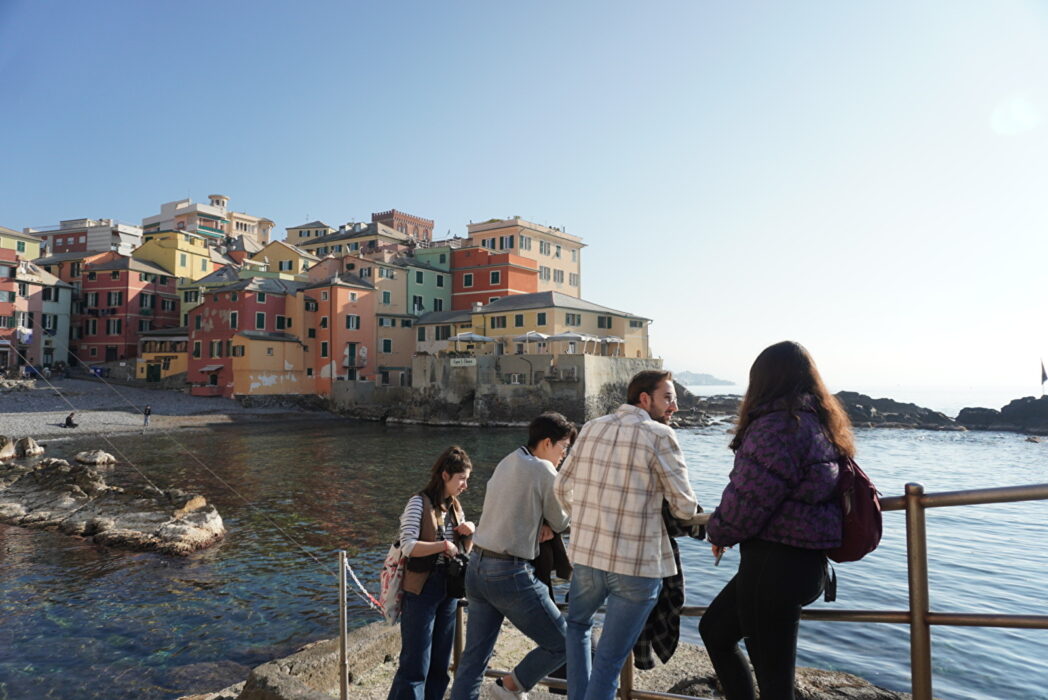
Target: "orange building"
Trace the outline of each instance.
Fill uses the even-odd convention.
[[[537,292],[538,282],[538,264],[533,260],[511,253],[497,253],[482,247],[469,247],[451,251],[452,283],[451,310],[470,310],[476,303],[487,304],[505,296]]]

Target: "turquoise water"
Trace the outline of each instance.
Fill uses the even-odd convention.
[[[220,546],[184,559],[111,551],[53,533],[0,526],[0,698],[164,698],[216,689],[244,678],[249,668],[312,641],[337,635],[336,549],[348,548],[354,569],[372,588],[405,499],[422,483],[429,462],[450,442],[464,445],[477,467],[463,505],[476,518],[491,468],[522,439],[518,430],[409,427],[326,421],[320,424],[262,425],[173,434],[178,443],[160,435],[116,438],[117,447],[154,481],[202,492],[220,509],[230,534]],[[1048,614],[1043,588],[1048,578],[1048,557],[1042,548],[1048,504],[1036,502],[929,510],[931,593],[933,610]],[[930,491],[1048,482],[1048,444],[1034,444],[1012,434],[860,430],[860,461],[887,496],[900,494],[906,481],[921,480]],[[933,632],[935,694],[942,698],[1046,698],[1048,631],[936,628]],[[802,626],[799,656],[802,664],[853,671],[891,689],[909,689],[907,631],[905,626],[807,622]],[[902,609],[907,605],[902,512],[885,513],[885,537],[880,549],[861,563],[839,566],[839,608]],[[732,463],[723,426],[679,431],[699,498],[707,507],[716,503]],[[731,551],[716,569],[701,542],[683,541],[689,604],[706,604],[734,572],[738,556]],[[379,618],[355,597],[350,604],[351,625],[362,625]],[[101,441],[53,442],[49,453],[61,456]],[[696,620],[684,620],[683,638],[697,643]],[[120,467],[112,480],[135,479],[133,471]]]

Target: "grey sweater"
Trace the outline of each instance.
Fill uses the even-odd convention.
[[[474,536],[474,544],[484,549],[531,560],[538,556],[538,534],[544,519],[556,533],[566,530],[570,519],[554,496],[553,487],[556,471],[552,463],[534,456],[522,446],[506,457],[498,465],[487,483],[481,519]]]

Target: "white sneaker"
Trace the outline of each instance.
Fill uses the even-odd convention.
[[[501,679],[498,679],[491,687],[490,696],[501,700],[528,700],[528,693],[524,691],[512,691],[504,687],[501,683]]]

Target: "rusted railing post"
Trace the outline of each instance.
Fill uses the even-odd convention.
[[[347,624],[347,582],[346,575],[347,557],[345,549],[338,552],[339,572],[339,669],[340,689],[340,700],[348,700],[348,664],[347,645],[348,641]]]
[[[921,483],[908,483],[905,488],[906,510],[906,537],[909,592],[911,665],[911,687],[914,700],[932,700],[931,636],[928,619],[929,601],[926,528],[923,500],[924,488]]]
[[[632,700],[633,695],[634,677],[634,656],[632,650],[628,655],[620,673],[620,678],[619,697],[623,700]]]

